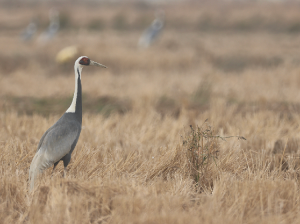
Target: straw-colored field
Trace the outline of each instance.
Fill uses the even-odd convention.
[[[166,27],[159,39],[148,50],[137,49],[137,41],[145,26],[151,22],[155,10],[159,6],[142,4],[121,5],[93,3],[69,6],[66,2],[56,5],[61,15],[62,29],[54,39],[43,45],[37,43],[38,36],[47,25],[47,14],[52,5],[3,1],[0,10],[0,223],[221,223],[300,223],[300,149],[300,65],[300,4],[187,4],[162,5],[166,13]],[[74,77],[73,64],[76,58],[85,54],[93,60],[106,65],[108,69],[85,67],[82,74],[83,94],[83,129],[69,165],[67,177],[63,178],[63,163],[59,164],[51,178],[51,167],[39,177],[33,194],[28,193],[28,170],[41,136],[65,111],[71,102],[74,89]],[[19,39],[19,34],[35,14],[39,20],[38,32],[32,41],[25,43]],[[69,62],[63,65],[56,63],[55,58],[58,51],[69,45],[77,45],[80,52]],[[237,137],[223,139],[211,136],[244,136],[247,140]]]

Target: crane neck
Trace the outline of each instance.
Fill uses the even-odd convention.
[[[78,65],[80,64],[75,64],[74,68],[75,72],[75,89],[73,98],[72,102],[70,106],[67,110],[66,113],[75,113],[81,121],[82,119],[82,93],[81,78],[82,66]]]

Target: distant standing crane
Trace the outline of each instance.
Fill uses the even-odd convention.
[[[24,41],[29,41],[33,36],[36,33],[37,29],[37,25],[34,18],[33,20],[32,18],[32,20],[26,28],[21,34],[21,39]]]
[[[98,63],[91,60],[87,56],[83,56],[78,58],[75,62],[74,68],[75,72],[75,90],[72,102],[70,106],[61,118],[51,127],[46,131],[40,140],[39,145],[38,143],[37,151],[31,163],[29,173],[30,191],[32,191],[34,187],[34,183],[38,173],[40,173],[44,170],[54,165],[53,171],[61,159],[64,164],[64,177],[66,174],[66,168],[70,161],[72,153],[76,145],[80,135],[82,122],[82,97],[81,78],[81,74],[83,66],[88,66],[93,65],[107,68],[103,65]]]
[[[60,26],[59,16],[59,12],[55,9],[51,9],[49,12],[49,17],[50,23],[46,31],[43,32],[39,37],[39,41],[44,43],[52,39],[59,30]]]
[[[164,24],[165,14],[163,10],[157,10],[155,14],[156,18],[155,19],[152,23],[143,33],[139,40],[138,45],[138,46],[142,48],[146,48],[149,47],[158,36],[161,32],[164,26]]]

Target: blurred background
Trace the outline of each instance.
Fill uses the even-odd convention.
[[[52,114],[61,114],[70,104],[74,89],[74,80],[73,63],[79,56],[85,55],[98,62],[106,65],[109,69],[85,68],[83,74],[84,113],[100,113],[108,117],[111,113],[123,114],[148,105],[163,116],[167,115],[177,118],[183,110],[190,111],[190,117],[196,116],[209,109],[212,101],[221,100],[228,107],[234,106],[236,113],[242,113],[246,111],[270,110],[283,113],[292,113],[300,111],[300,95],[298,90],[300,83],[299,69],[300,55],[300,3],[293,1],[83,1],[26,1],[0,0],[0,109],[7,112],[15,111],[21,114],[39,114],[45,116]]]

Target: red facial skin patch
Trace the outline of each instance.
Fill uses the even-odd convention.
[[[84,65],[90,65],[90,59],[86,57],[83,57],[79,62],[79,64]]]

